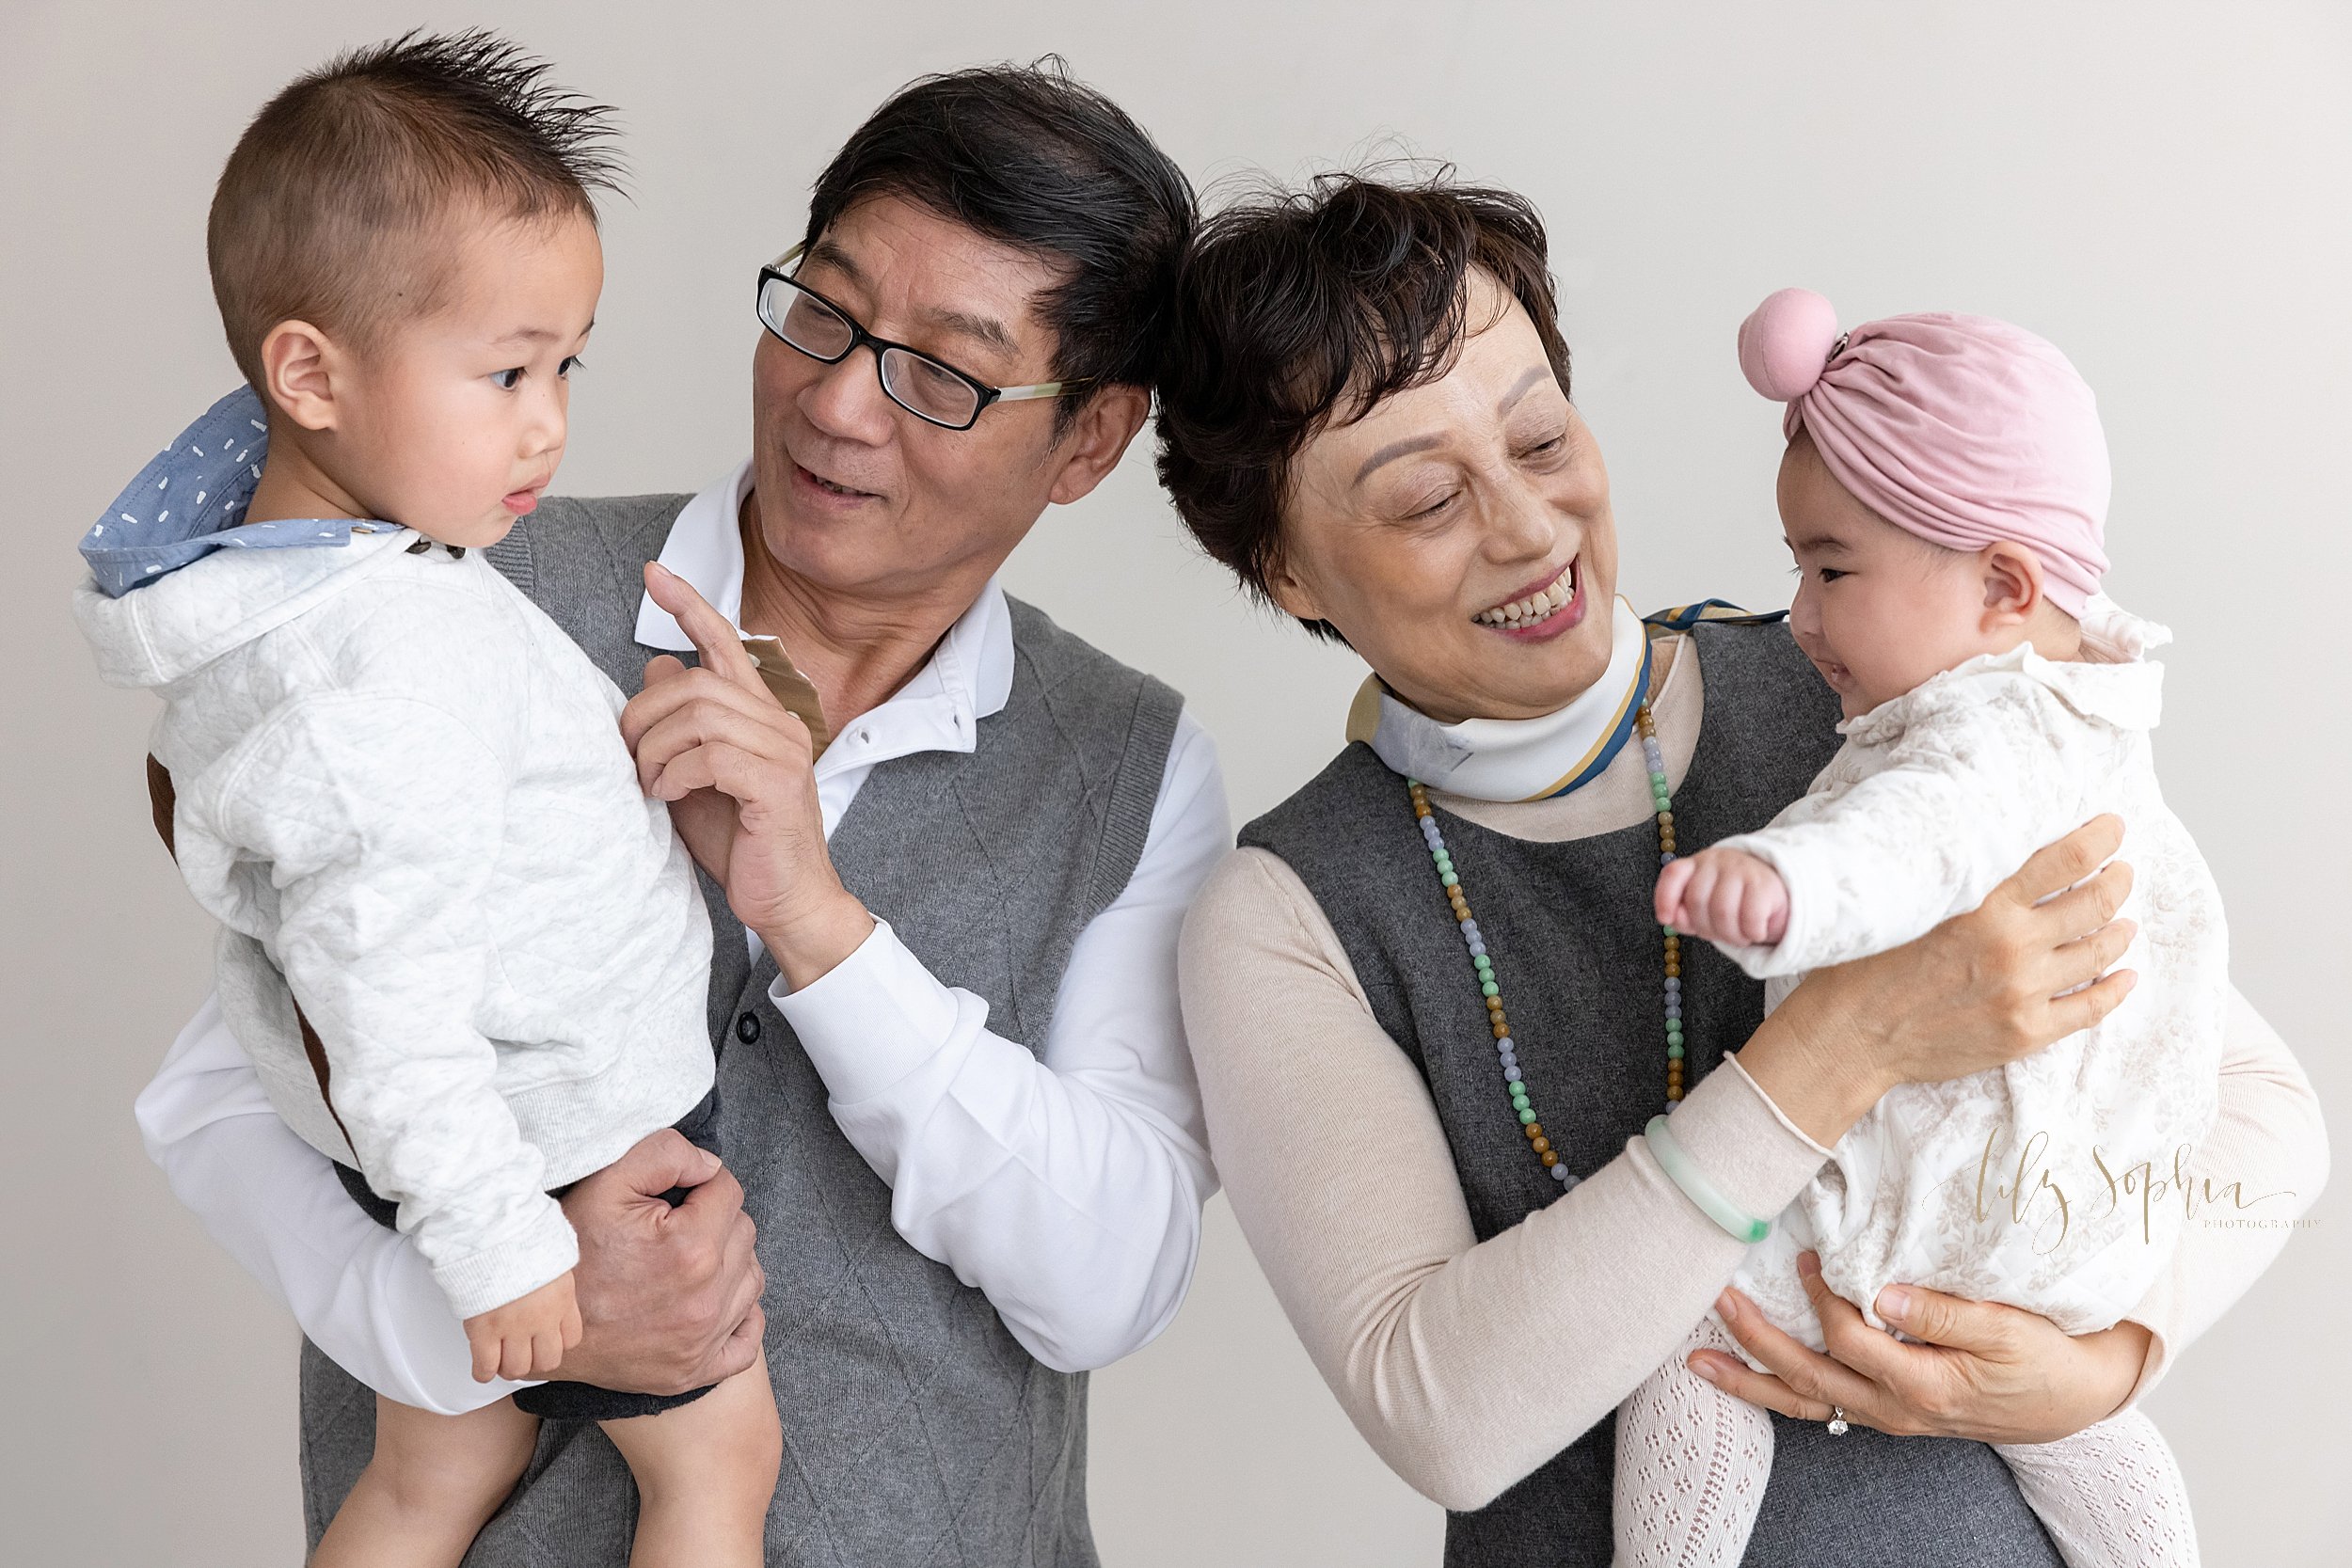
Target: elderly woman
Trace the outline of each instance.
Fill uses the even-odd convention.
[[[1236,1212],[1298,1335],[1359,1429],[1397,1474],[1450,1510],[1447,1563],[1609,1561],[1614,1408],[1715,1303],[1770,1375],[1702,1352],[1692,1368],[1775,1413],[1776,1457],[1748,1564],[1872,1560],[1934,1568],[2058,1564],[2058,1556],[1988,1443],[2051,1441],[2133,1402],[2275,1257],[2283,1228],[2190,1227],[2168,1278],[2124,1323],[2074,1338],[2030,1312],[1894,1287],[1875,1306],[1917,1344],[1886,1336],[1809,1279],[1830,1354],[1807,1351],[1725,1292],[1752,1219],[1777,1215],[1856,1118],[1894,1084],[1950,1079],[2024,1055],[2101,1018],[2129,988],[2125,950],[2119,824],[2103,818],[2038,854],[1979,909],[1904,948],[1816,974],[1767,1021],[1759,987],[1705,943],[1681,943],[1650,914],[1661,857],[1760,826],[1803,790],[1836,748],[1838,705],[1777,619],[1696,610],[1645,624],[1615,599],[1616,531],[1599,447],[1574,407],[1537,217],[1508,193],[1334,178],[1213,218],[1188,267],[1161,418],[1162,477],[1197,538],[1248,588],[1373,666],[1343,751],[1321,775],[1249,828],[1192,910],[1182,947],[1182,999],[1216,1158]],[[2245,1003],[2233,998],[2219,1124],[2196,1162],[2277,1218],[2309,1205],[2327,1163],[2315,1100],[2292,1056]]]

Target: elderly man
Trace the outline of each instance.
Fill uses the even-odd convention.
[[[634,698],[623,721],[648,792],[666,800],[700,865],[718,945],[710,991],[727,1170],[669,1132],[568,1192],[586,1336],[564,1367],[581,1381],[663,1394],[708,1384],[751,1363],[764,1334],[787,1444],[768,1535],[771,1563],[1088,1563],[1084,1374],[1152,1339],[1180,1306],[1213,1178],[1178,1018],[1173,955],[1184,909],[1230,838],[1215,754],[1173,691],[1097,652],[998,589],[994,574],[1048,504],[1083,498],[1114,467],[1146,417],[1165,299],[1195,216],[1185,178],[1114,104],[1051,71],[994,68],[917,82],[862,125],[817,182],[803,242],[760,275],[752,458],[701,495],[547,502],[489,555]],[[302,1475],[313,1540],[370,1452],[373,1387],[431,1410],[469,1409],[516,1386],[470,1381],[465,1338],[412,1248],[356,1209],[327,1164],[271,1115],[251,1068],[208,1002],[139,1102],[141,1128],[175,1190],[304,1326]],[[469,1561],[621,1564],[633,1509],[626,1467],[593,1424],[548,1422],[530,1473]]]

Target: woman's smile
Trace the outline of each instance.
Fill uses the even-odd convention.
[[[1581,557],[1508,600],[1481,611],[1472,617],[1474,623],[1519,641],[1543,641],[1572,629],[1583,620],[1587,606],[1580,568]]]

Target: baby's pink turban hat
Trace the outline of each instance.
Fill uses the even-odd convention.
[[[1788,404],[1783,430],[1789,438],[1805,428],[1834,477],[1873,513],[1935,544],[1972,553],[1995,541],[2010,540],[2034,549],[2044,569],[2044,593],[2055,606],[2078,618],[2109,564],[2101,546],[2112,481],[2107,452],[2091,389],[2062,354],[2040,337],[1992,318],[1945,313],[1902,314],[1866,324],[1840,337],[1833,306],[1820,294],[1792,287],[1770,295],[1740,327],[1738,357],[1749,383],[1764,396]]]

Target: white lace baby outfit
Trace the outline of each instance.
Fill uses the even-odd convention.
[[[2159,720],[2161,668],[2143,657],[2170,635],[2098,596],[2085,609],[2082,662],[2053,662],[2026,648],[1974,658],[1839,727],[1847,741],[1807,793],[1762,831],[1723,842],[1770,862],[1787,882],[1791,909],[1784,939],[1770,947],[1718,946],[1767,984],[1768,1011],[1811,969],[1887,950],[1971,908],[2035,851],[2104,811],[2121,816],[2135,886],[2122,912],[2140,927],[2123,964],[2137,972],[2136,990],[2105,1022],[2014,1064],[1944,1083],[1899,1085],[1839,1140],[1833,1158],[1746,1257],[1733,1281],[1778,1328],[1820,1351],[1823,1337],[1794,1264],[1800,1251],[1818,1250],[1825,1284],[1884,1329],[1871,1306],[1883,1286],[1901,1282],[2042,1313],[2072,1335],[2111,1327],[2156,1280],[2185,1218],[2179,1196],[2147,1197],[2148,1174],[2167,1184],[2214,1120],[2227,981],[2227,936],[2217,890],[2188,833],[2161,800],[2148,735]],[[1736,1564],[1744,1549],[1772,1462],[1770,1416],[1699,1379],[1685,1363],[1701,1347],[1746,1356],[1713,1314],[1618,1410],[1615,1528],[1619,1567]],[[2185,1491],[2169,1449],[2147,1417],[2135,1409],[2053,1444],[1997,1446],[2071,1568],[2171,1568],[2198,1561]]]
[[[589,1175],[698,1105],[714,1083],[705,1008],[711,935],[689,859],[661,802],[645,799],[617,725],[622,695],[559,627],[474,551],[455,554],[405,530],[356,534],[335,548],[218,548],[117,597],[86,581],[74,609],[109,684],[152,688],[165,703],[151,747],[175,782],[175,855],[189,888],[223,927],[216,955],[220,1003],[280,1117],[314,1148],[362,1170],[413,1239],[461,1319],[516,1299],[575,1266],[578,1243],[549,1189]],[[331,1060],[331,1112],[305,1053],[293,1005],[296,997]]]

